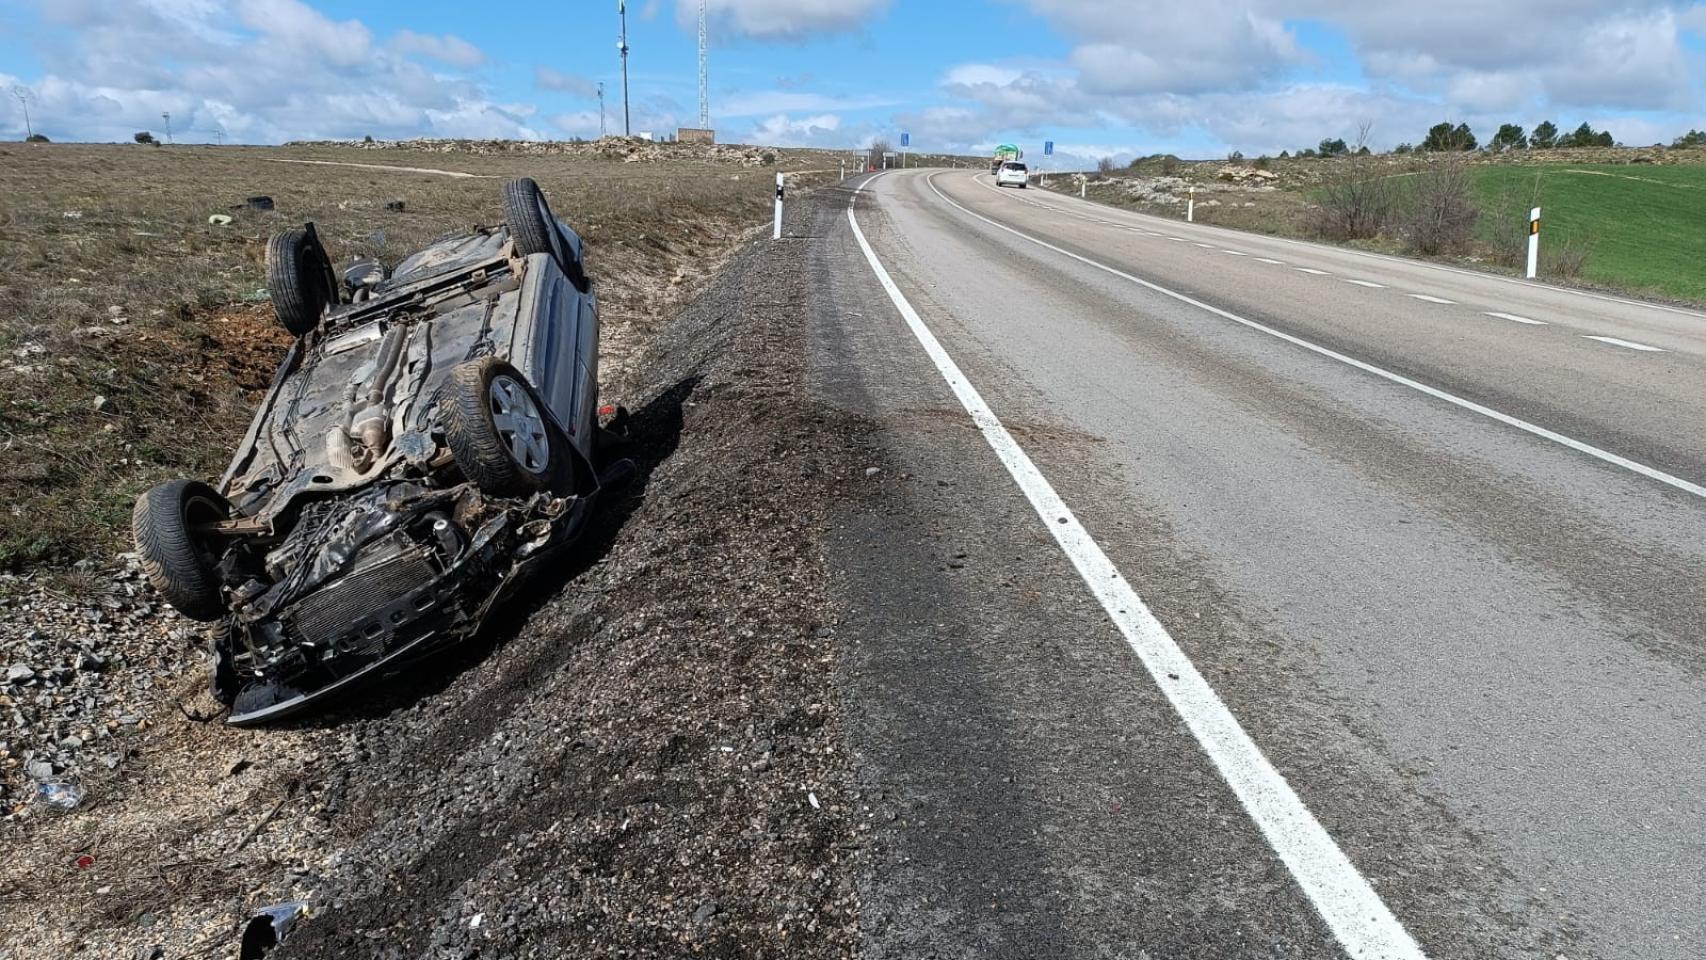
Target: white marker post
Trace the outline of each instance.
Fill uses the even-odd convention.
[[[1529,238],[1526,277],[1531,280],[1537,278],[1541,208],[1537,207],[1531,210],[1529,226]]]
[[[1087,178],[1082,178],[1080,181],[1080,195],[1081,199],[1086,197]]]
[[[1187,222],[1194,222],[1194,204],[1195,186],[1189,187],[1189,196],[1187,210]]]
[[[773,240],[779,240],[781,236],[785,187],[784,174],[778,173],[776,177],[776,183],[774,213]]]
[[[839,180],[846,180],[845,167],[845,158],[842,158],[839,163]]]

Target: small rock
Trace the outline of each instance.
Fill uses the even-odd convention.
[[[874,477],[880,474],[881,472],[880,468],[874,467],[868,467],[865,471],[865,475],[867,478]]]
[[[8,683],[18,683],[32,679],[35,675],[33,668],[23,664],[14,664],[7,669],[6,679]]]
[[[712,901],[703,904],[696,909],[692,917],[694,923],[704,923],[719,912],[719,907],[716,902]]]
[[[105,410],[109,401],[105,396],[97,395],[93,400],[92,404],[95,411],[100,412]]]

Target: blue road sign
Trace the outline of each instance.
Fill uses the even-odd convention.
[[[903,132],[901,135],[901,146],[906,147],[910,145],[910,133]]]
[[[1044,148],[1044,152],[1045,156],[1049,156],[1053,154],[1054,150],[1054,141],[1045,141]]]

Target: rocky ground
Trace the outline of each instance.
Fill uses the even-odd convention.
[[[678,316],[649,335],[631,380],[606,391],[634,409],[639,482],[617,497],[563,569],[546,573],[482,641],[354,697],[338,711],[292,726],[240,732],[211,719],[196,628],[169,615],[128,568],[85,574],[89,592],[67,593],[64,584],[11,580],[0,615],[8,818],[0,827],[0,957],[235,957],[239,924],[263,904],[305,899],[311,911],[276,956],[848,956],[853,950],[858,910],[851,874],[870,815],[849,776],[831,670],[838,630],[823,595],[825,512],[868,485],[864,425],[806,400],[799,337],[806,276],[789,244],[751,244]],[[80,786],[82,802],[66,813],[30,796],[33,782],[47,777]]]

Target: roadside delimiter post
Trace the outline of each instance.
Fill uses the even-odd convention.
[[[1529,226],[1529,238],[1526,277],[1533,280],[1537,277],[1541,208],[1537,207],[1531,210]]]
[[[773,240],[777,240],[781,238],[784,196],[785,189],[784,174],[778,173],[776,177],[776,183],[774,213]]]

